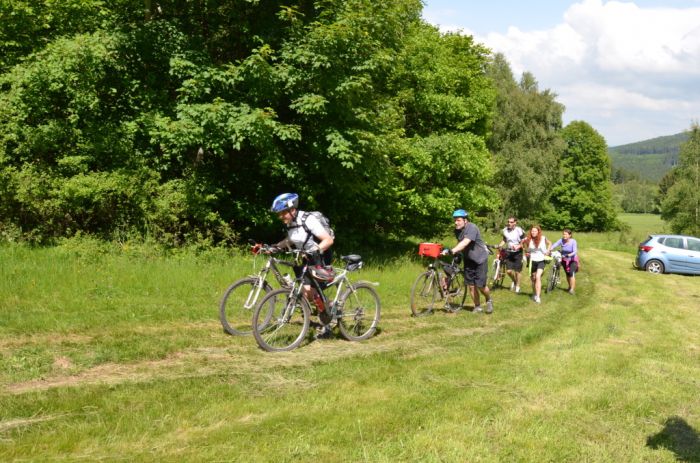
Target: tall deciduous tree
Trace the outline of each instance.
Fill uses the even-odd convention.
[[[662,218],[670,222],[672,230],[676,233],[680,233],[700,236],[700,125],[693,123],[689,131],[689,139],[681,146],[679,164],[673,169],[673,173],[668,179],[670,185],[662,202]]]
[[[582,231],[601,231],[613,229],[618,226],[616,210],[612,200],[612,185],[610,180],[611,166],[604,138],[588,124],[582,121],[573,121],[562,130],[561,134],[566,144],[566,148],[561,159],[561,177],[558,183],[552,190],[551,201],[554,210],[546,215],[543,220],[543,225],[552,228],[570,227]]]
[[[493,153],[496,169],[494,184],[502,201],[495,218],[500,225],[508,215],[537,219],[549,210],[549,198],[553,185],[557,182],[559,173],[559,159],[564,149],[564,143],[559,134],[562,127],[562,114],[565,107],[556,101],[556,95],[548,90],[540,91],[534,77],[528,73],[524,73],[519,83],[515,81],[509,65],[503,55],[497,53],[488,69],[488,73],[498,90],[489,147]]]
[[[110,237],[122,232],[146,232],[171,244],[202,235],[218,239],[238,235],[278,233],[279,223],[267,212],[271,199],[283,190],[300,192],[304,209],[322,208],[333,220],[338,235],[361,238],[382,233],[432,233],[433,216],[443,216],[454,207],[487,208],[494,196],[483,184],[491,174],[484,140],[494,92],[483,74],[488,51],[468,37],[440,33],[420,20],[421,0],[297,0],[281,5],[275,0],[116,0],[110,3],[97,0],[38,1],[33,8],[23,1],[0,3],[29,26],[38,18],[51,19],[48,29],[22,47],[22,24],[1,25],[0,48],[11,52],[0,65],[0,219],[39,239],[85,231]]]

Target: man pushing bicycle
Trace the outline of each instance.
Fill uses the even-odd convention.
[[[506,259],[505,257],[506,272],[512,281],[510,288],[517,293],[520,293],[520,282],[523,263],[523,254],[521,242],[525,237],[525,233],[522,228],[517,225],[517,219],[513,216],[508,218],[507,225],[502,231],[502,239],[498,246],[500,248],[506,245]]]
[[[484,295],[487,307],[485,311],[488,315],[493,312],[493,304],[490,291],[487,285],[488,258],[489,252],[484,242],[481,238],[480,232],[477,226],[468,220],[468,213],[462,209],[458,209],[453,212],[453,216],[455,228],[454,232],[458,242],[454,248],[442,250],[444,255],[450,254],[463,253],[465,283],[469,286],[474,305],[473,312],[478,313],[482,312],[479,292]]]
[[[332,275],[324,267],[331,265],[332,257],[331,247],[334,242],[334,236],[324,216],[318,213],[309,212],[298,210],[299,196],[295,193],[284,193],[277,196],[273,201],[271,209],[286,226],[287,237],[273,246],[279,248],[293,248],[304,251],[314,268],[312,272],[317,279],[324,280],[332,279]],[[325,316],[325,308],[320,297],[308,281],[303,286],[305,297],[317,306],[319,313],[319,317],[323,325],[317,336],[322,337],[329,335],[331,331],[329,324],[330,320]],[[300,267],[294,267],[295,271],[299,277]]]

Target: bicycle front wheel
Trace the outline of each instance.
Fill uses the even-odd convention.
[[[254,312],[252,323],[252,331],[258,345],[264,350],[270,352],[276,352],[293,350],[301,344],[308,332],[310,320],[310,311],[308,303],[303,295],[294,296],[290,294],[290,289],[278,289],[267,294],[260,302]]]
[[[339,303],[342,311],[338,319],[338,326],[341,333],[348,341],[360,341],[369,338],[376,330],[380,317],[380,300],[378,295],[370,283],[362,282],[358,282],[348,289],[340,298]]]
[[[257,278],[243,278],[230,285],[224,293],[219,305],[219,317],[224,331],[232,335],[248,335],[252,332],[251,323],[251,316],[258,302],[268,293],[272,291],[272,287],[264,280],[261,287]]]
[[[558,269],[556,265],[553,265],[550,274],[545,291],[548,293],[552,291],[554,291],[553,290],[557,284],[558,274]]]
[[[427,271],[418,276],[412,287],[410,301],[412,314],[416,317],[427,315],[431,313],[436,302],[441,297],[437,279],[434,271]]]

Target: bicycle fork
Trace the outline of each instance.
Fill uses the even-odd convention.
[[[256,275],[256,281],[251,291],[250,291],[246,300],[244,303],[244,309],[253,309],[257,303],[260,293],[264,286],[264,280],[265,282],[264,276]]]

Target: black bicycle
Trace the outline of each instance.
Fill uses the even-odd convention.
[[[340,257],[346,264],[344,269],[332,269],[332,273],[320,272],[310,264],[303,251],[294,251],[297,263],[302,269],[290,288],[283,288],[267,293],[255,309],[252,319],[253,334],[258,344],[263,350],[272,352],[293,350],[303,343],[309,331],[311,314],[317,315],[324,326],[336,323],[343,337],[351,341],[360,341],[371,337],[376,330],[380,319],[381,306],[379,297],[374,288],[377,284],[365,281],[351,282],[347,275],[361,268],[363,263],[360,255],[349,255]],[[321,298],[321,308],[309,302],[304,294],[303,287],[306,275],[311,276],[311,284]],[[335,288],[334,298],[328,298],[325,292],[329,288]]]
[[[440,260],[438,256],[427,254],[421,254],[433,258],[425,271],[418,276],[413,284],[410,299],[410,306],[413,317],[418,317],[431,314],[436,307],[440,307],[446,311],[453,313],[458,311],[463,307],[467,292],[465,285],[463,273],[459,267],[460,255],[453,255],[450,264]]]

